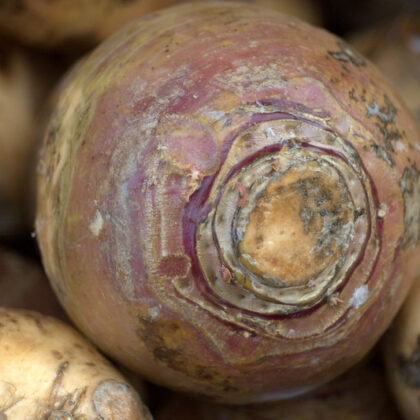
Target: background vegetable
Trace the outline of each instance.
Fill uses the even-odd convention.
[[[18,2],[14,0],[1,1],[0,8],[0,31],[26,44],[39,46],[44,48],[65,51],[76,51],[94,46],[103,40],[125,24],[134,19],[148,14],[169,6],[186,2],[181,0],[132,0],[128,1],[114,0],[22,0]],[[313,0],[247,0],[242,2],[247,4],[254,3],[298,16],[312,23],[318,23],[322,22],[320,9]]]
[[[63,63],[36,52],[26,50],[3,40],[0,44],[0,236],[20,233],[27,228],[28,220],[34,213],[34,174],[37,146],[36,142],[40,140],[41,110],[49,91],[60,75]]]
[[[406,419],[418,419],[420,415],[419,399],[420,395],[420,370],[419,366],[420,344],[420,320],[419,316],[420,298],[420,279],[417,279],[402,309],[398,315],[386,337],[384,344],[386,367],[390,386],[400,410]]]
[[[85,340],[76,331],[56,319],[30,311],[0,308],[0,378],[0,413],[4,418],[17,419],[41,418],[58,419],[88,419],[101,418],[105,420],[140,420],[152,418],[135,391],[115,369]]]

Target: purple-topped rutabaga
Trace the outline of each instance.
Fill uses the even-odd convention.
[[[76,325],[107,354],[162,385],[232,403],[267,401],[302,393],[339,375],[366,355],[390,323],[420,268],[418,257],[420,225],[420,153],[419,130],[410,114],[375,67],[335,36],[277,12],[250,6],[203,3],[175,7],[137,21],[117,33],[76,66],[65,82],[47,134],[39,167],[37,233],[46,270],[57,295]]]

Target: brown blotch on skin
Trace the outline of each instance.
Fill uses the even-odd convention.
[[[51,352],[54,357],[59,360],[63,358],[63,356],[60,352],[56,350],[52,350],[52,352]]]
[[[153,321],[147,319],[139,318],[140,325],[137,330],[137,334],[150,350],[157,361],[171,369],[185,374],[192,378],[206,382],[211,381],[215,386],[223,390],[228,389],[233,392],[237,390],[228,378],[218,371],[210,366],[206,366],[197,363],[187,354],[183,352],[181,343],[193,338],[175,323],[171,322]]]

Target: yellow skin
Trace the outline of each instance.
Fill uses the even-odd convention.
[[[25,0],[19,1],[20,7],[16,6],[15,0],[0,2],[0,31],[27,44],[40,46],[46,48],[63,48],[73,49],[90,47],[98,43],[114,32],[129,21],[160,9],[184,2],[180,0],[133,0],[129,1],[111,0]],[[287,14],[294,15],[313,24],[321,24],[320,12],[311,0],[237,0],[248,4],[253,3],[272,8]]]
[[[74,329],[55,319],[35,312],[23,310],[0,308],[0,419],[26,419],[39,420],[43,419],[90,420],[150,420],[151,416],[134,389],[127,382],[122,375],[79,334]]]

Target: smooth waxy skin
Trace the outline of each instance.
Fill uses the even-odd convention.
[[[323,31],[268,10],[215,4],[177,7],[128,26],[79,64],[68,77],[48,132],[40,164],[37,232],[47,273],[63,305],[77,325],[108,354],[161,384],[237,403],[288,397],[333,378],[360,359],[380,337],[399,307],[420,267],[414,257],[419,237],[420,158],[417,125],[379,73],[340,40]],[[285,269],[277,269],[275,246]],[[296,210],[285,213],[285,199]],[[254,231],[264,234],[253,240]],[[295,254],[289,247],[298,244]]]
[[[122,375],[77,332],[72,328],[58,320],[35,312],[1,307],[0,312],[0,415],[1,419],[21,419],[128,420],[150,420],[151,416],[134,389],[129,385]]]

